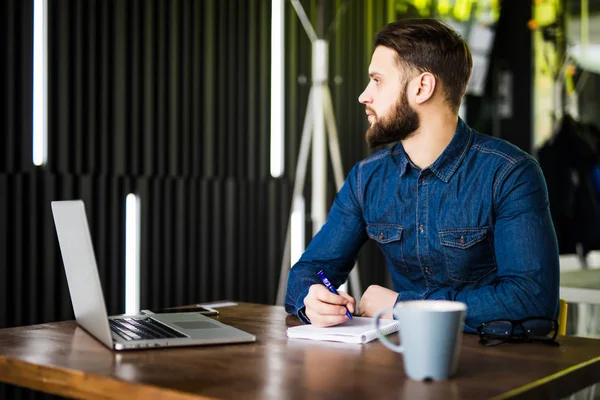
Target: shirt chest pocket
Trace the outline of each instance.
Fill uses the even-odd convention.
[[[403,227],[398,225],[378,224],[367,224],[367,232],[369,237],[377,242],[378,246],[383,253],[390,268],[404,272],[408,271],[404,258],[403,240],[402,236],[403,232]]]
[[[488,237],[487,228],[450,229],[439,231],[440,243],[443,251],[447,271],[449,278],[455,281],[466,282],[475,282],[492,272],[496,269],[493,247]]]

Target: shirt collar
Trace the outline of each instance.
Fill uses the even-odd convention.
[[[432,172],[442,180],[447,183],[455,172],[464,158],[471,144],[473,135],[472,131],[464,121],[459,116],[457,126],[453,138],[435,162],[429,167]]]
[[[429,168],[437,177],[447,183],[455,172],[465,156],[467,151],[470,146],[472,140],[473,134],[471,130],[465,122],[459,116],[457,126],[453,138],[441,154]],[[392,155],[399,155],[399,175],[403,177],[409,163],[416,168],[412,162],[406,154],[400,141],[392,149]]]
[[[392,148],[392,156],[397,156],[398,164],[399,168],[399,176],[401,177],[406,173],[407,166],[410,161],[408,157],[405,152],[401,142],[397,142]]]

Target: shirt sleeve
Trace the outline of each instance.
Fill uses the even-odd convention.
[[[346,281],[355,263],[359,251],[367,238],[361,203],[358,195],[360,164],[353,168],[343,186],[338,193],[330,210],[327,221],[312,240],[300,259],[292,268],[289,273],[285,303],[285,308],[288,313],[295,315],[304,323],[310,322],[304,313],[304,300],[312,284],[321,283],[317,273],[321,268],[336,288]]]
[[[537,162],[529,157],[511,163],[501,171],[494,186],[495,215],[494,232],[494,249],[497,266],[497,277],[491,284],[474,289],[459,291],[444,289],[435,290],[426,294],[425,299],[445,299],[465,302],[468,308],[465,320],[465,332],[474,332],[481,323],[497,319],[518,319],[536,316],[555,318],[558,312],[559,294],[559,261],[557,240],[549,209],[549,204],[545,179]],[[418,296],[415,292],[398,296],[405,300]]]

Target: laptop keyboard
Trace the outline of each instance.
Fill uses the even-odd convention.
[[[126,340],[147,340],[160,339],[183,338],[187,336],[151,318],[120,318],[118,319],[109,319],[109,323],[111,330],[119,336]]]

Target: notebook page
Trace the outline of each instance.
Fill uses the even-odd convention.
[[[354,317],[353,319],[339,325],[330,327],[317,327],[310,325],[304,325],[288,328],[287,333],[289,338],[298,338],[318,340],[326,340],[353,343],[365,343],[375,339],[377,337],[373,319],[364,317]],[[385,335],[396,331],[400,328],[398,321],[387,319],[380,319],[380,331]]]

